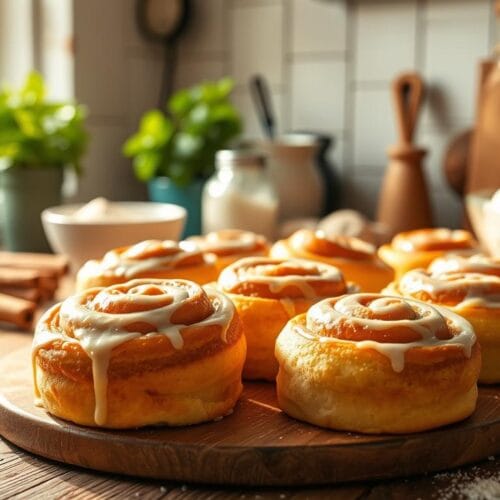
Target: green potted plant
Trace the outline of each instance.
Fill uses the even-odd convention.
[[[52,102],[46,99],[46,90],[42,75],[32,71],[27,77],[22,87],[16,91],[6,87],[0,90],[0,201],[0,220],[3,231],[2,243],[6,249],[17,251],[49,251],[39,216],[43,209],[61,203],[61,190],[63,178],[63,168],[70,167],[80,174],[81,168],[80,161],[85,149],[87,137],[83,124],[85,112],[81,106],[65,102]]]
[[[125,156],[133,158],[133,166],[136,177],[143,182],[147,182],[150,200],[179,204],[188,210],[188,218],[184,234],[186,236],[201,233],[201,194],[204,182],[213,172],[216,151],[224,148],[241,132],[242,124],[240,115],[229,99],[234,85],[231,79],[225,78],[215,82],[205,82],[191,88],[178,91],[169,99],[165,111],[157,109],[146,112],[141,119],[139,130],[126,141],[123,148]]]

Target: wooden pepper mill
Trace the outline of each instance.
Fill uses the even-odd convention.
[[[378,221],[386,226],[393,234],[403,231],[432,226],[432,214],[428,191],[423,171],[423,159],[427,151],[417,147],[413,144],[413,138],[422,101],[423,93],[423,81],[417,73],[403,73],[394,80],[392,86],[392,96],[396,114],[398,136],[398,143],[388,149],[389,162],[382,185],[378,205]]]

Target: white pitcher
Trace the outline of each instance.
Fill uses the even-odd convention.
[[[320,173],[316,165],[319,144],[312,136],[304,134],[289,134],[277,138],[274,142],[268,141],[258,142],[256,146],[267,154],[270,170],[279,199],[279,220],[283,221],[295,218],[320,216],[323,203],[323,190]]]

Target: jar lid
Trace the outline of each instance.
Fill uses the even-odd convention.
[[[233,166],[243,166],[264,167],[266,163],[266,156],[256,150],[248,149],[228,149],[216,151],[216,167]]]

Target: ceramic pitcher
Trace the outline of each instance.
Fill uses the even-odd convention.
[[[272,178],[278,193],[279,203],[279,220],[283,221],[295,218],[320,216],[323,204],[324,194],[319,171],[316,164],[319,147],[317,140],[309,134],[290,134],[283,136],[272,142],[268,141],[257,143],[258,148],[267,154]]]

